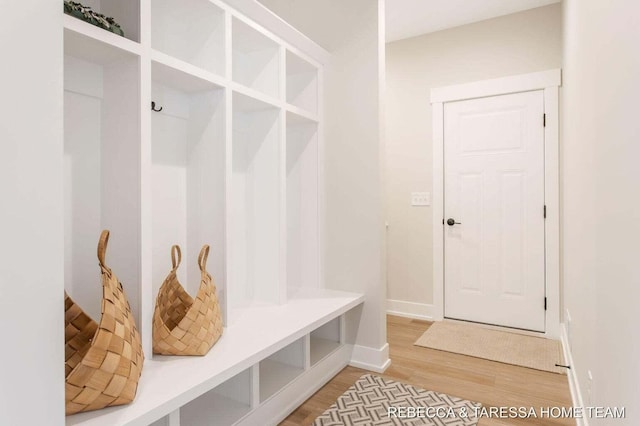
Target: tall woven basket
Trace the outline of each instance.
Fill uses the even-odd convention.
[[[101,235],[98,246],[98,257],[102,279],[103,295],[100,324],[95,323],[65,292],[65,383],[66,415],[130,403],[134,399],[144,360],[140,334],[136,328],[129,304],[120,282],[113,272],[105,265],[105,255],[110,232],[105,230]]]
[[[221,313],[214,283],[211,276],[206,269],[206,264],[209,251],[209,245],[203,246],[198,258],[198,263],[201,273],[201,282],[195,300],[186,292],[179,282],[176,273],[181,261],[181,252],[179,246],[175,245],[171,248],[172,269],[159,290],[154,313],[153,324],[153,350],[155,354],[170,355],[205,355],[221,336],[223,331]]]

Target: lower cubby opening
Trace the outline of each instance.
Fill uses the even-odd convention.
[[[341,317],[338,317],[319,328],[311,332],[310,337],[310,359],[311,367],[323,359],[336,350],[341,346]]]
[[[180,425],[185,426],[227,426],[235,423],[251,411],[251,400],[252,390],[251,369],[247,369],[208,392],[180,408]]]
[[[261,403],[265,401],[278,392],[304,372],[305,360],[305,351],[304,338],[301,338],[265,359],[260,362],[259,367],[259,398]]]

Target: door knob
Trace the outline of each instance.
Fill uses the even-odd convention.
[[[456,224],[461,224],[461,222],[456,222],[455,219],[451,218],[450,218],[448,219],[447,219],[446,223],[450,226],[454,226]]]

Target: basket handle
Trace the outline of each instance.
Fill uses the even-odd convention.
[[[100,267],[105,271],[110,273],[112,271],[106,265],[105,261],[106,251],[109,239],[110,234],[110,230],[103,230],[100,237],[97,250],[97,255],[99,262]]]
[[[180,265],[182,256],[181,255],[181,250],[179,246],[177,245],[173,245],[171,249],[171,256],[172,264],[173,268],[172,271],[176,271]]]
[[[202,272],[206,272],[206,265],[209,252],[210,248],[209,245],[204,244],[202,248],[198,258],[198,264]]]

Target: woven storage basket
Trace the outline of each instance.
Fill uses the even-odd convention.
[[[179,246],[175,245],[171,248],[172,269],[159,290],[154,313],[153,324],[153,350],[155,354],[170,355],[205,355],[221,336],[223,329],[220,308],[214,283],[206,268],[206,263],[209,251],[209,245],[204,245],[197,260],[201,273],[201,282],[195,300],[186,292],[179,282],[176,273],[181,261],[181,252]]]
[[[66,415],[85,411],[89,411],[111,406],[126,404],[134,400],[144,359],[140,335],[136,328],[127,298],[118,279],[106,265],[104,260],[110,231],[102,231],[98,247],[98,259],[101,270],[103,293],[100,324],[95,323],[65,292],[65,382]]]

